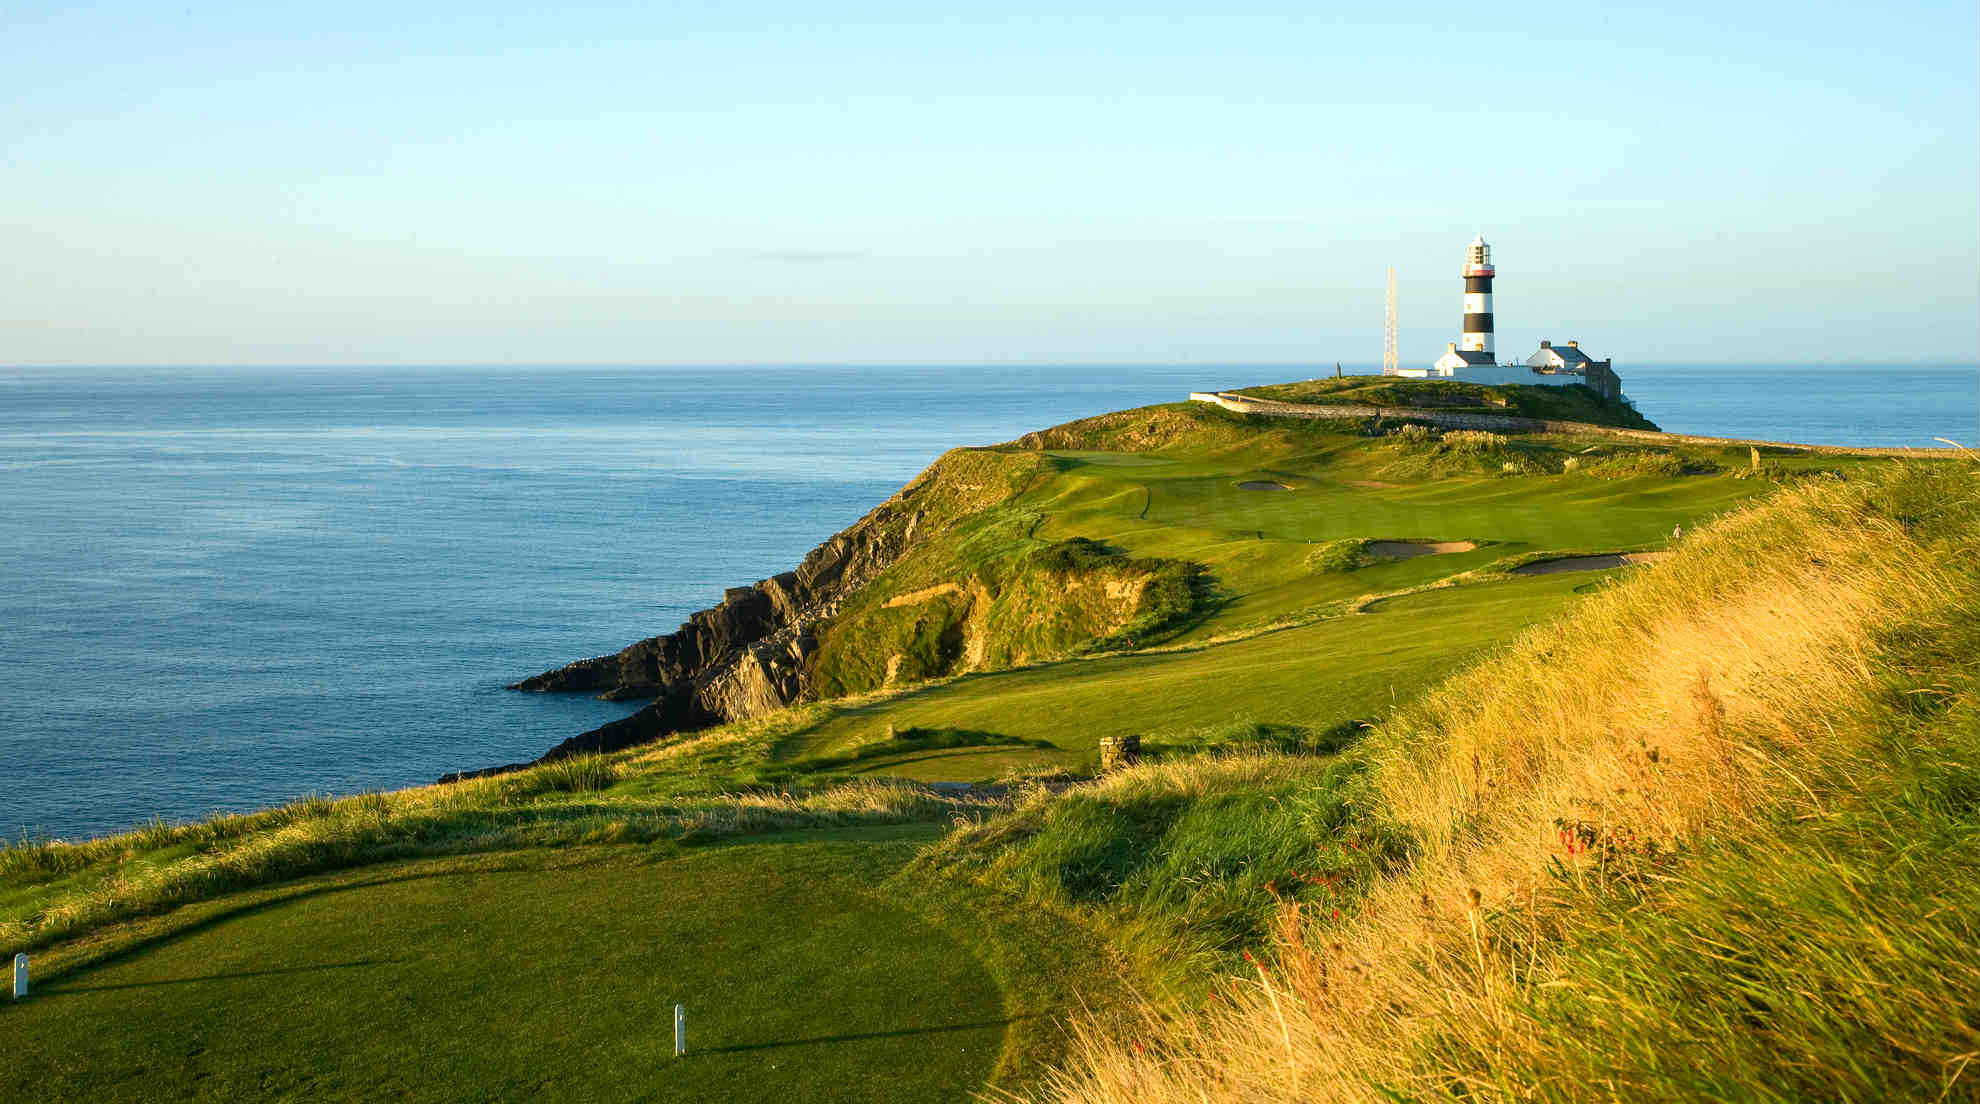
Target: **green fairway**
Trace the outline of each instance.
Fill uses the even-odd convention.
[[[1009,991],[1009,963],[986,968],[984,926],[932,918],[912,894],[883,895],[875,882],[910,854],[912,845],[880,842],[735,846],[657,862],[633,852],[519,863],[508,869],[428,864],[320,880],[208,918],[39,980],[30,998],[0,1012],[9,1046],[0,1098],[25,1100],[466,1099],[937,1101],[963,1098],[997,1072],[1014,1024],[1037,1018],[1046,1007]],[[673,1057],[672,1007],[687,1006],[689,1055]]]
[[[1207,565],[1218,591],[1217,608],[1188,635],[1195,639],[1320,602],[1415,586],[1512,555],[1551,550],[1640,550],[1664,547],[1674,527],[1725,510],[1767,488],[1763,483],[1699,477],[1643,477],[1615,480],[1568,476],[1414,478],[1389,470],[1398,462],[1394,450],[1349,439],[1296,450],[1270,438],[1254,447],[1152,466],[1136,454],[1059,453],[1064,474],[1031,490],[1024,502],[1044,514],[1038,537],[1087,536],[1136,555],[1190,560]],[[1486,542],[1473,552],[1423,557],[1328,575],[1309,566],[1317,543],[1345,539],[1408,539]],[[1290,493],[1244,491],[1238,484],[1256,478],[1290,485]]]
[[[953,726],[1052,742],[1061,752],[1004,747],[983,748],[983,759],[961,752],[935,756],[904,756],[896,772],[885,759],[862,762],[862,770],[927,779],[975,780],[996,775],[993,766],[1065,766],[1090,759],[1102,735],[1180,734],[1237,720],[1298,725],[1317,730],[1380,715],[1484,649],[1553,614],[1600,575],[1579,573],[1428,591],[1383,602],[1369,614],[1345,616],[1220,645],[1062,662],[1006,672],[969,676],[870,704],[842,708],[786,739],[779,753],[787,758],[837,753],[884,739],[890,727]]]

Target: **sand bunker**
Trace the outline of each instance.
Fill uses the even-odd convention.
[[[1529,576],[1581,571],[1601,570],[1629,565],[1655,562],[1666,558],[1671,554],[1667,551],[1652,551],[1592,556],[1572,557],[1534,562],[1510,569],[1512,574]]]
[[[1281,483],[1270,481],[1246,481],[1238,484],[1239,489],[1250,491],[1292,491],[1291,487]]]
[[[1401,559],[1423,556],[1466,552],[1476,549],[1476,543],[1467,541],[1437,542],[1372,541],[1364,546],[1367,552],[1376,556]]]

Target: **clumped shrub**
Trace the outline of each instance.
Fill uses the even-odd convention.
[[[1310,552],[1306,559],[1306,568],[1316,573],[1347,573],[1369,563],[1365,550],[1365,542],[1358,539],[1345,539],[1323,543]]]
[[[1410,423],[1398,427],[1390,431],[1387,436],[1397,443],[1412,445],[1425,444],[1435,440],[1435,431],[1425,425]]]
[[[537,766],[531,770],[499,776],[498,784],[503,801],[522,801],[553,793],[587,793],[605,790],[619,779],[618,767],[600,755],[576,755]]]
[[[1498,454],[1504,452],[1508,444],[1508,438],[1503,435],[1487,431],[1469,430],[1452,430],[1443,434],[1442,441],[1445,447],[1454,454],[1479,455]]]
[[[1621,479],[1642,476],[1675,477],[1684,474],[1684,462],[1674,454],[1652,451],[1630,451],[1600,458],[1587,466],[1586,473],[1602,479]]]
[[[1038,569],[1062,574],[1091,569],[1119,560],[1120,556],[1099,542],[1083,537],[1074,537],[1032,551],[1029,555],[1031,564]]]

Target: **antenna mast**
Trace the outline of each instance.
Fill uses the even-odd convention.
[[[1398,375],[1399,370],[1399,356],[1398,351],[1396,286],[1395,267],[1389,266],[1387,279],[1386,312],[1384,353],[1382,374],[1386,376]]]

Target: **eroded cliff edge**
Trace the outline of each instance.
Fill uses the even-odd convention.
[[[899,560],[912,547],[966,517],[1017,494],[1038,470],[1038,453],[993,449],[952,449],[888,500],[810,552],[795,570],[726,592],[720,604],[694,614],[673,633],[643,639],[615,653],[583,660],[518,681],[509,688],[526,692],[593,693],[608,700],[651,700],[635,714],[562,741],[538,761],[548,761],[576,754],[615,750],[667,735],[763,714],[804,699],[808,688],[808,661],[819,645],[811,630],[835,611],[843,600]],[[510,769],[493,768],[450,775],[449,779]]]

